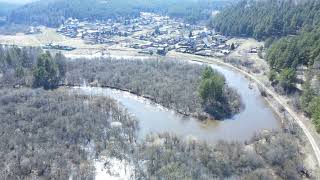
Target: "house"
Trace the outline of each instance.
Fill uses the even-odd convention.
[[[227,45],[225,44],[220,44],[222,45],[219,45],[218,44],[217,49],[226,49],[227,47]]]
[[[195,53],[195,55],[206,56],[212,56],[212,51],[210,50],[201,50],[203,51],[199,51]]]
[[[252,48],[252,50],[251,48],[249,52],[252,53],[258,53],[258,50],[256,48]]]
[[[226,55],[230,54],[230,50],[226,49],[224,49],[220,51],[222,54]]]
[[[168,52],[166,48],[158,48],[157,50],[157,54],[162,56],[166,56],[167,52]]]
[[[187,48],[183,47],[178,47],[180,48],[176,48],[176,52],[178,52],[185,53],[187,50]]]
[[[167,27],[163,27],[159,29],[159,34],[161,35],[168,34],[168,28]]]
[[[229,39],[224,36],[217,34],[213,36],[219,43],[224,43]]]
[[[142,54],[153,55],[154,52],[151,50],[144,49],[144,50],[139,51],[138,53]]]
[[[210,47],[210,44],[208,38],[203,38],[202,41],[203,42],[205,46],[203,47],[208,48]]]

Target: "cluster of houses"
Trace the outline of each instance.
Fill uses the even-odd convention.
[[[235,48],[235,45],[229,45],[226,43],[228,39],[224,36],[214,33],[214,31],[210,31],[205,28],[201,29],[192,29],[188,28],[184,29],[185,33],[179,31],[178,29],[173,32],[167,31],[169,32],[162,34],[158,34],[153,32],[146,35],[141,35],[138,37],[133,37],[147,42],[143,43],[136,43],[131,45],[130,47],[138,49],[142,49],[141,52],[146,53],[153,51],[155,49],[159,50],[160,49],[164,49],[168,51],[174,50],[178,52],[194,54],[204,56],[223,56],[229,54],[231,50]]]
[[[127,41],[126,46],[132,48],[139,49],[139,53],[152,54],[156,53],[164,56],[169,51],[174,51],[205,56],[223,56],[229,54],[234,46],[229,45],[225,42],[229,39],[224,36],[220,35],[213,30],[209,30],[204,26],[199,26],[187,24],[182,21],[159,15],[152,13],[141,13],[140,17],[128,19],[109,19],[105,21],[80,21],[76,19],[69,19],[57,29],[57,32],[71,38],[80,38],[84,40],[88,43],[97,44],[107,44],[111,45],[120,43],[117,37],[125,37]]]
[[[65,36],[72,38],[80,38],[84,40],[89,43],[96,44],[113,44],[118,43],[114,40],[110,40],[115,36],[130,37],[135,33],[143,30],[144,26],[154,23],[140,17],[138,18],[126,19],[109,19],[105,21],[99,21],[97,20],[93,22],[91,21],[80,21],[76,19],[69,18],[66,22],[57,29],[57,32]]]
[[[141,49],[140,53],[145,53],[150,54],[161,51],[161,53],[174,50],[175,51],[185,53],[189,53],[204,56],[224,56],[230,53],[235,48],[235,45],[227,45],[228,38],[217,33],[213,30],[210,30],[203,26],[192,25],[184,23],[181,21],[157,15],[150,13],[142,13],[141,15],[144,19],[148,19],[153,22],[155,22],[152,27],[149,27],[151,30],[143,34],[134,35],[133,38],[144,42],[133,43],[129,46],[133,48]]]

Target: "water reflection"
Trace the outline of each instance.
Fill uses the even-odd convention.
[[[222,121],[212,121],[202,122],[190,117],[185,117],[143,98],[131,94],[127,92],[105,88],[100,88],[82,87],[74,90],[89,95],[109,96],[115,99],[120,103],[133,115],[139,120],[140,128],[139,135],[140,139],[150,133],[162,133],[167,132],[176,134],[182,137],[186,137],[206,141],[210,143],[214,143],[218,140],[236,141],[243,141],[248,140],[256,133],[266,130],[279,129],[280,127],[280,123],[276,116],[264,101],[256,87],[250,88],[249,87],[250,82],[240,74],[218,66],[211,66],[216,69],[224,75],[229,85],[237,90],[240,95],[246,108],[240,113],[234,116],[233,118]]]

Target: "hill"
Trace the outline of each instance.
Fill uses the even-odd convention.
[[[8,15],[9,12],[14,9],[18,7],[19,5],[9,3],[3,2],[0,1],[0,16],[4,16]]]
[[[213,19],[211,25],[215,27],[219,31],[227,35],[253,37],[257,39],[264,39],[271,36],[279,37],[297,33],[304,28],[311,28],[320,23],[320,1],[315,0],[305,1],[307,2],[299,1],[300,2],[288,0],[287,1],[271,0],[264,0],[262,1],[242,1],[235,5],[225,9]]]
[[[7,3],[14,4],[18,5],[25,4],[32,2],[39,1],[37,0],[0,0],[0,3]]]
[[[138,16],[141,11],[148,11],[166,14],[177,17],[181,17],[193,23],[202,19],[207,19],[210,17],[212,10],[220,9],[230,3],[229,1],[221,0],[214,1],[204,0],[199,1],[189,0],[184,1],[182,0],[164,0],[166,1],[158,0],[133,0],[129,1],[125,0],[51,0],[47,1],[40,1],[27,4],[12,11],[8,18],[11,23],[30,24],[40,24],[50,26],[56,26],[62,23],[67,18],[71,17],[81,19],[103,19],[125,17],[131,17]]]
[[[281,93],[290,94],[296,93],[300,96],[295,104],[298,110],[304,111],[304,113],[312,118],[318,132],[320,132],[320,115],[319,111],[320,107],[320,0],[314,0],[307,1],[297,0],[288,0],[284,1],[274,0],[263,0],[257,1],[253,0],[251,1],[242,1],[235,5],[225,9],[221,13],[214,17],[211,23],[217,30],[226,35],[252,37],[261,40],[265,40],[266,54],[264,58],[270,64],[270,70],[269,79],[274,87]],[[303,83],[302,92],[296,91],[296,83]]]

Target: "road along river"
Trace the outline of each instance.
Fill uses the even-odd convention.
[[[222,67],[227,68],[234,71],[235,72],[237,72],[243,76],[246,76],[259,86],[266,91],[267,95],[271,97],[284,108],[299,126],[303,131],[311,145],[312,148],[318,165],[320,168],[320,149],[312,133],[307,127],[304,123],[301,118],[291,107],[287,105],[286,100],[275,92],[271,88],[267,87],[264,83],[255,76],[249,73],[244,70],[227,63],[223,62],[222,59],[204,57],[186,54],[180,53],[178,53],[173,56],[175,58],[184,59],[189,62],[193,62],[209,64],[214,66],[218,65]]]
[[[257,87],[250,87],[250,81],[248,80],[241,74],[220,66],[210,65],[224,75],[229,86],[236,89],[240,95],[245,106],[244,110],[230,119],[226,119],[222,121],[215,121],[201,122],[198,120],[190,117],[186,117],[176,113],[172,110],[167,109],[148,100],[126,92],[107,88],[91,87],[84,86],[70,90],[78,93],[96,96],[108,96],[116,100],[121,104],[133,115],[139,120],[140,129],[139,134],[139,138],[143,138],[150,133],[172,133],[185,138],[190,138],[205,141],[209,143],[214,143],[219,140],[234,141],[245,141],[250,139],[254,134],[262,132],[264,130],[272,130],[281,128],[281,124],[277,117],[261,96]]]

